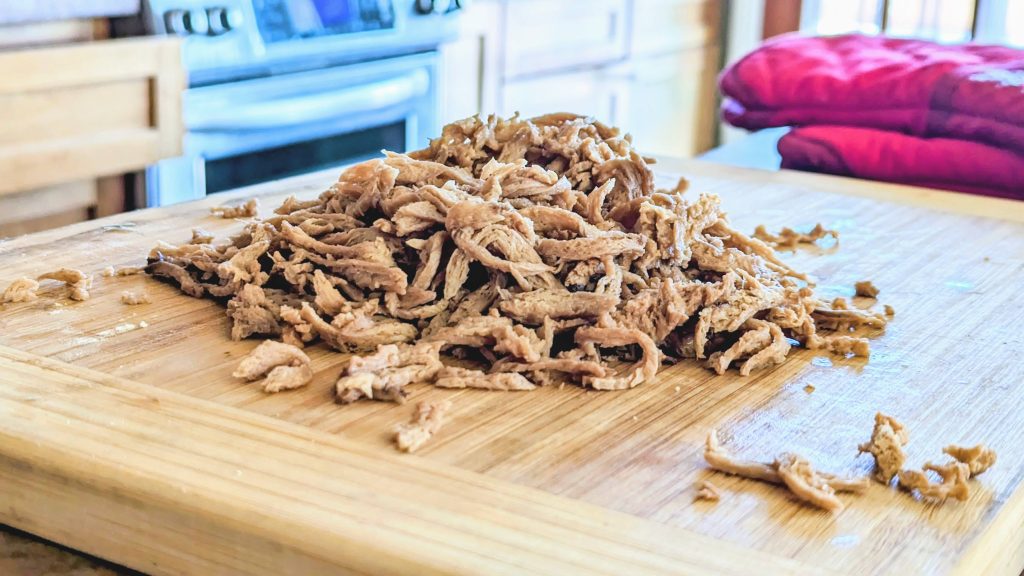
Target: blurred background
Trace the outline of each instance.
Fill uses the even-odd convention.
[[[925,38],[945,42],[971,41],[1024,45],[1024,0],[77,0],[7,0],[0,5],[0,183],[0,236],[9,236],[141,207],[171,204],[282,177],[330,169],[378,154],[381,149],[404,150],[422,147],[447,122],[473,114],[534,115],[560,110],[589,114],[632,134],[639,149],[649,154],[690,158],[729,143],[746,159],[772,155],[773,149],[741,148],[746,134],[719,124],[716,78],[723,68],[774,35],[797,31],[824,35],[851,32]],[[716,157],[728,163],[736,153]]]

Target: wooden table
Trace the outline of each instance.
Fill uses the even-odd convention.
[[[417,387],[412,400],[450,398],[455,406],[448,426],[416,456],[395,453],[387,431],[408,418],[412,407],[370,402],[343,407],[332,404],[329,391],[346,357],[317,346],[309,350],[317,377],[303,390],[268,396],[229,377],[232,368],[256,342],[231,342],[220,304],[191,298],[145,277],[97,278],[91,301],[71,304],[46,293],[37,303],[7,306],[0,318],[0,521],[144,572],[369,573],[866,573],[1018,574],[1024,566],[1024,444],[1017,439],[1024,425],[1020,286],[1024,285],[1024,204],[806,174],[757,172],[695,162],[663,161],[659,176],[686,173],[695,181],[692,189],[718,192],[740,229],[810,226],[819,221],[842,232],[839,249],[800,252],[785,259],[817,276],[823,295],[851,295],[854,280],[872,278],[897,313],[885,334],[874,340],[870,362],[798,350],[784,365],[744,378],[734,374],[718,377],[691,362],[665,369],[657,382],[614,394],[567,388],[520,393],[454,392]],[[708,471],[701,457],[704,435],[714,427],[740,455],[768,458],[783,450],[798,450],[824,470],[865,475],[872,464],[854,448],[869,436],[876,409],[898,416],[910,428],[909,466],[939,459],[945,444],[985,442],[1000,452],[998,465],[974,482],[970,501],[933,505],[876,484],[862,497],[845,497],[848,509],[836,517],[802,505],[777,488]],[[155,241],[182,242],[196,224],[223,234],[241,225],[206,217],[207,207],[232,198],[221,195],[198,203],[138,212],[0,243],[0,284],[66,264],[97,273],[106,266],[139,264]],[[317,179],[256,186],[267,214],[288,192],[310,198],[327,184]],[[710,478],[724,491],[721,503],[694,502],[695,483]],[[120,304],[120,291],[145,286],[155,302],[134,308]]]

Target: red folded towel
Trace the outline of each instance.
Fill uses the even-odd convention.
[[[780,126],[802,126],[822,124],[857,126],[899,131],[920,136],[937,136],[982,142],[1024,153],[1024,51],[999,46],[969,45],[952,46],[917,40],[855,35],[811,38],[790,34],[771,40],[724,71],[719,84],[724,95],[723,114],[729,123],[752,130]]]
[[[939,138],[925,139],[894,132],[862,128],[834,126],[814,126],[793,129],[779,140],[778,149],[782,157],[782,167],[794,169],[921,186],[1024,200],[1024,157],[1001,149],[969,141]]]

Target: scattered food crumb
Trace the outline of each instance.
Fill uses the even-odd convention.
[[[116,269],[112,266],[107,266],[102,272],[102,276],[106,277],[125,276],[136,275],[142,273],[145,269],[142,267],[137,267],[131,266],[116,268]]]
[[[125,222],[121,223],[101,226],[101,230],[106,231],[131,231],[137,224],[133,222]]]
[[[861,281],[857,281],[854,286],[856,295],[861,297],[876,298],[880,291],[870,280],[865,280]]]
[[[930,462],[926,463],[921,471],[911,470],[903,470],[899,472],[899,486],[911,492],[916,491],[925,499],[944,501],[951,497],[961,501],[967,500],[970,495],[970,489],[967,481],[970,476],[970,469],[968,465],[960,462],[952,461],[944,465],[935,465]],[[926,471],[932,471],[939,475],[940,483],[933,483],[927,476]]]
[[[292,345],[270,340],[265,340],[244,358],[232,374],[233,377],[253,381],[264,378],[262,386],[264,392],[272,393],[301,387],[307,384],[313,377],[309,357],[300,349]]]
[[[149,326],[148,322],[144,321],[140,321],[139,323],[139,327],[142,328],[146,328]]]
[[[892,417],[878,412],[875,416],[875,423],[870,441],[863,443],[858,446],[859,453],[871,453],[875,460],[875,471],[874,478],[881,483],[889,484],[894,476],[898,473],[906,460],[906,456],[902,447],[908,443],[908,433],[903,425]]]
[[[192,228],[192,235],[191,244],[197,245],[200,244],[208,244],[212,242],[214,238],[213,234],[201,228]]]
[[[285,390],[295,389],[303,386],[309,383],[313,377],[313,373],[309,364],[301,364],[297,366],[287,365],[275,367],[268,373],[263,381],[262,386],[263,391],[267,393],[276,393]]]
[[[806,393],[810,394],[811,393],[816,389],[814,385],[808,384],[803,389]]]
[[[335,385],[335,401],[341,404],[347,404],[362,399],[390,401],[404,403],[406,395],[405,386],[413,382],[435,380],[446,368],[440,360],[439,355],[443,342],[420,342],[414,345],[403,344],[399,345],[391,344],[380,345],[375,353],[362,356],[353,356]]]
[[[952,457],[959,462],[968,465],[971,478],[983,473],[993,466],[997,459],[997,453],[981,444],[971,447],[967,447],[956,445],[950,445],[943,448],[943,452]]]
[[[720,500],[721,496],[719,489],[708,480],[703,480],[698,486],[695,499],[698,500],[707,500],[716,502]]]
[[[131,323],[122,323],[111,329],[104,330],[97,333],[97,336],[102,337],[108,337],[121,334],[132,331],[138,328],[138,325]]]
[[[56,271],[47,273],[39,276],[36,280],[54,280],[65,283],[68,289],[68,297],[73,300],[82,301],[87,300],[90,296],[88,290],[91,286],[92,278],[79,270],[66,268],[62,268]]]
[[[791,453],[785,453],[774,462],[779,475],[792,493],[800,499],[833,513],[839,513],[844,509],[844,505],[835,494],[835,491],[822,476],[817,473],[809,461],[802,457]]]
[[[885,315],[889,317],[893,317],[895,313],[894,309],[891,305],[887,304],[886,303],[883,307]]]
[[[752,479],[785,486],[799,498],[817,506],[836,512],[842,509],[842,503],[834,497],[834,492],[849,492],[860,493],[866,490],[868,485],[868,478],[847,478],[815,471],[806,459],[791,453],[783,453],[771,463],[766,463],[739,459],[733,456],[720,445],[716,430],[711,430],[707,436],[704,455],[706,462],[715,470]]]
[[[36,292],[39,286],[38,282],[29,278],[22,277],[12,282],[4,291],[0,297],[0,303],[16,303],[33,301],[38,298]]]
[[[807,348],[813,350],[825,350],[831,353],[845,356],[849,355],[867,358],[870,356],[870,344],[866,338],[846,335],[834,335],[820,336],[813,334],[807,339]]]
[[[986,256],[983,259],[983,261],[988,262],[990,261],[990,257]]]
[[[472,388],[485,390],[518,391],[529,391],[537,387],[520,373],[485,373],[479,370],[447,366],[438,373],[434,385],[441,388]]]
[[[411,453],[417,450],[435,434],[443,425],[446,412],[451,408],[451,402],[447,400],[436,402],[420,402],[412,419],[409,424],[399,424],[395,429],[395,440],[398,450]]]
[[[127,305],[138,305],[151,303],[149,295],[143,291],[138,292],[132,291],[123,291],[121,295],[121,302]]]
[[[803,244],[813,244],[818,240],[828,236],[832,237],[838,242],[839,235],[837,231],[833,230],[826,230],[819,222],[809,233],[799,233],[785,226],[777,235],[768,233],[764,225],[757,226],[754,232],[753,237],[766,243],[778,249],[791,250],[795,250],[798,245]]]
[[[831,305],[833,310],[849,310],[850,308],[848,301],[842,297],[837,297],[833,299]]]
[[[243,204],[236,206],[220,206],[210,208],[210,213],[225,219],[249,217],[248,218],[257,217],[259,208],[259,201],[255,198],[251,198]]]
[[[738,459],[733,456],[720,445],[717,435],[717,431],[711,429],[706,439],[704,455],[705,460],[712,468],[726,473],[777,484],[782,484],[776,470],[771,465],[759,462]]]
[[[681,387],[676,385],[674,389],[675,393],[680,393],[681,389]]]

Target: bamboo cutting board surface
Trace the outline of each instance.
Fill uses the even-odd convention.
[[[96,274],[90,301],[69,303],[57,287],[36,302],[6,306],[0,318],[0,521],[146,572],[283,572],[645,573],[956,573],[1019,574],[1024,565],[1024,409],[1021,287],[1024,283],[1024,204],[819,176],[753,171],[668,159],[656,167],[665,184],[684,173],[694,180],[690,190],[717,192],[738,229],[824,226],[841,231],[840,245],[783,255],[798,270],[812,272],[825,296],[851,296],[854,280],[872,279],[897,316],[873,342],[870,361],[800,350],[781,366],[749,376],[717,375],[691,362],[664,368],[656,382],[623,392],[598,392],[569,387],[522,393],[438,390],[416,385],[406,406],[383,403],[332,404],[330,390],[347,357],[318,345],[309,350],[316,376],[307,388],[270,396],[229,376],[256,341],[231,342],[223,307],[142,276],[101,278],[104,266],[140,265],[157,239],[180,244],[197,225],[224,236],[242,224],[208,217],[208,207],[243,195],[260,194],[265,216],[288,194],[314,197],[333,179],[327,174],[284,181],[184,205],[138,212],[0,242],[0,285],[65,265]],[[836,517],[801,504],[778,488],[709,471],[702,460],[703,438],[712,427],[738,455],[769,460],[781,451],[797,451],[826,471],[869,474],[872,459],[855,448],[869,437],[877,409],[895,416],[909,427],[908,466],[944,460],[943,445],[986,443],[1000,454],[996,467],[973,481],[970,501],[933,505],[875,483],[864,496],[842,496],[848,508]],[[415,456],[396,454],[389,437],[394,424],[407,421],[417,400],[451,399],[454,407],[443,430]],[[720,503],[694,502],[695,485],[707,478],[723,489]],[[154,303],[128,307],[119,300],[122,290],[146,289]]]

